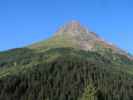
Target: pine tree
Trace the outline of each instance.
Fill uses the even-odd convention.
[[[85,89],[85,90],[81,99],[82,100],[97,100],[96,94],[97,92],[95,88],[94,88],[92,84],[89,84]]]

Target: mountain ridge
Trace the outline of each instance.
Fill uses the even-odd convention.
[[[94,51],[98,51],[98,53],[100,48],[100,52],[106,50],[104,49],[109,49],[114,53],[116,53],[127,56],[127,57],[131,58],[133,58],[129,56],[127,52],[121,49],[114,45],[109,43],[103,39],[99,36],[98,37],[97,33],[91,31],[86,27],[82,25],[81,24],[79,21],[73,20],[65,24],[57,30],[53,36],[54,37],[52,37],[47,40],[42,41],[29,46],[29,48],[36,49],[41,49],[41,50],[45,48],[63,47],[71,47],[84,50],[89,51],[87,50]]]

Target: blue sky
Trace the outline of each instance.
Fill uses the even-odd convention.
[[[71,20],[77,20],[88,27],[90,29],[95,32],[106,40],[115,44],[121,48],[131,53],[133,53],[133,20],[133,0],[0,0],[0,51],[18,47],[25,46],[52,36],[55,31],[62,25],[67,22]]]

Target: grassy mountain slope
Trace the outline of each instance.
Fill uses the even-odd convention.
[[[50,48],[54,48],[65,47],[69,47],[78,48],[79,49],[76,43],[76,42],[73,41],[72,38],[66,35],[65,36],[61,35],[63,36],[55,36],[45,41],[42,41],[29,46],[28,48],[38,50],[40,51],[38,52],[43,51],[44,51]]]
[[[111,49],[112,51],[112,52],[124,55],[127,55],[127,53],[119,48],[113,45],[108,43],[105,41],[94,32],[92,32],[78,22],[77,21],[73,21],[69,23],[68,23],[63,26],[56,32],[54,36],[45,41],[42,41],[31,45],[27,48],[34,49],[36,49],[40,51],[43,51],[50,48],[68,47],[75,48],[88,51],[88,50],[93,51],[98,51],[99,47],[104,50],[105,49]]]

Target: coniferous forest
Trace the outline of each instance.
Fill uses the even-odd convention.
[[[32,50],[24,48],[18,48],[20,49],[15,49],[5,52],[1,52],[0,55],[0,100],[133,100],[133,62],[125,56],[114,54],[109,50],[104,51],[104,53],[100,53],[87,51],[78,50],[70,48],[58,48],[50,49],[44,52],[36,52]]]

